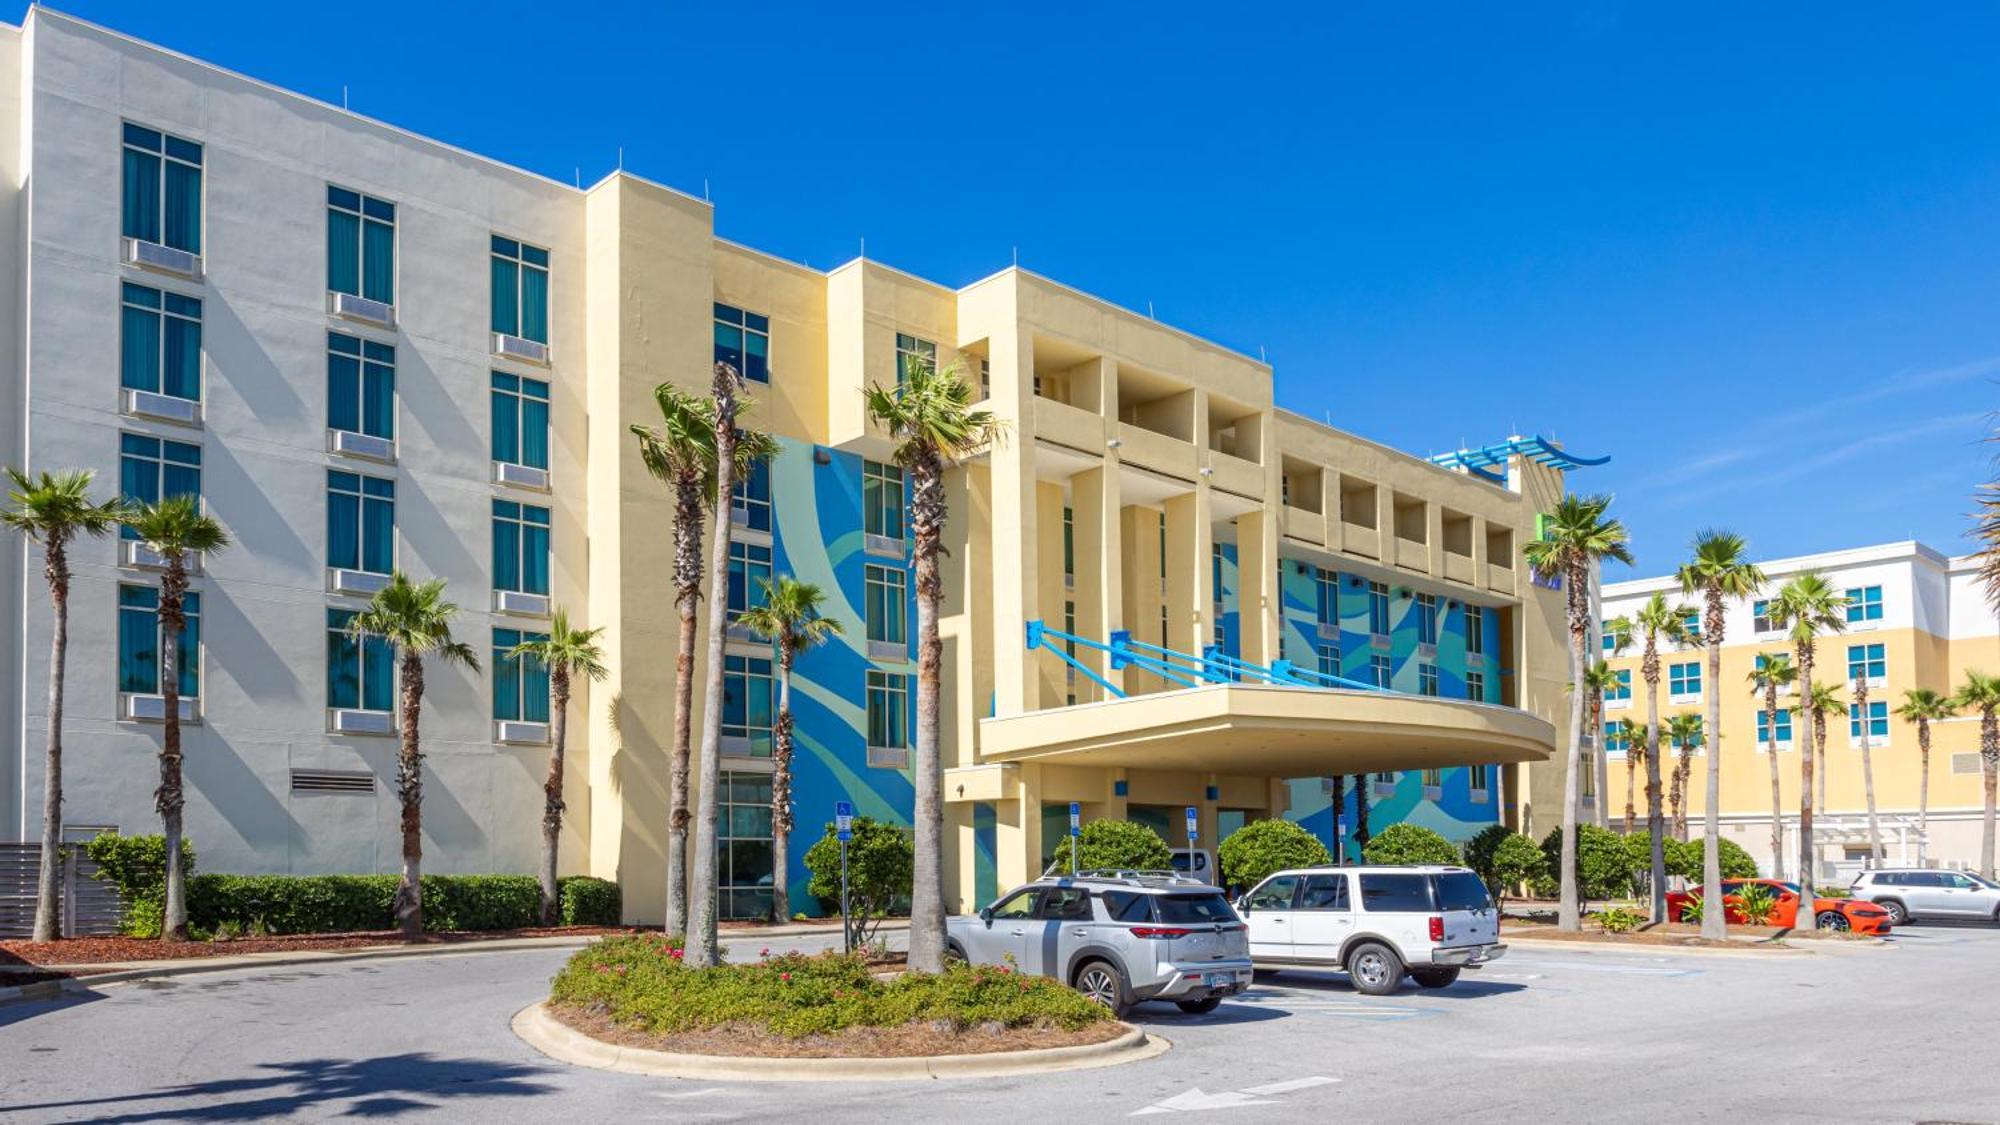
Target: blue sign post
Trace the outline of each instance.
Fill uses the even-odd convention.
[[[1188,844],[1188,871],[1191,876],[1198,876],[1196,854],[1197,850],[1199,809],[1194,806],[1188,806],[1185,811],[1186,823],[1186,833]]]
[[[853,931],[849,906],[848,845],[852,837],[853,807],[849,801],[837,801],[835,812],[835,825],[839,842],[841,871],[841,908],[843,927],[843,952],[852,953]]]
[[[1069,829],[1071,848],[1070,858],[1071,874],[1075,875],[1079,873],[1080,833],[1080,802],[1071,802],[1069,806]]]

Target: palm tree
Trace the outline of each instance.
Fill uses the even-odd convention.
[[[1755,666],[1748,677],[1753,693],[1762,697],[1767,736],[1766,745],[1770,774],[1772,799],[1771,844],[1773,859],[1773,877],[1783,880],[1784,876],[1783,843],[1783,813],[1778,732],[1780,707],[1777,699],[1781,689],[1794,683],[1797,677],[1797,670],[1788,655],[1778,653],[1758,655]],[[1802,875],[1810,874],[1810,866],[1802,868]]]
[[[1330,784],[1330,804],[1332,816],[1333,849],[1335,864],[1345,864],[1346,860],[1345,844],[1341,830],[1346,801],[1347,779],[1345,775],[1335,775],[1328,779]]]
[[[1927,849],[1927,821],[1929,772],[1931,748],[1931,723],[1951,717],[1956,709],[1951,699],[1932,689],[1919,688],[1905,690],[1903,704],[1896,712],[1897,716],[1916,725],[1920,755],[1919,819],[1918,832],[1920,849]]]
[[[1719,904],[1722,900],[1719,842],[1721,708],[1720,667],[1727,601],[1752,597],[1766,582],[1762,571],[1744,558],[1746,544],[1740,536],[1722,530],[1706,530],[1695,536],[1692,559],[1676,573],[1684,593],[1703,595],[1704,609],[1700,638],[1706,647],[1706,683],[1718,686],[1708,693],[1707,720],[1703,730],[1715,733],[1716,741],[1708,745],[1705,821],[1704,902]],[[1726,939],[1724,911],[1716,908],[1703,913],[1702,936],[1709,939]]]
[[[792,674],[797,656],[843,632],[840,621],[820,615],[825,594],[817,585],[800,582],[786,575],[774,583],[765,581],[763,603],[742,614],[739,622],[772,643],[776,652],[779,675],[779,702],[773,730],[772,819],[773,873],[772,921],[779,924],[789,919],[788,843],[793,824],[791,792],[793,741],[793,719],[790,703]]]
[[[1645,742],[1646,735],[1634,721],[1628,718],[1622,718],[1612,723],[1607,738],[1607,750],[1609,740],[1616,740],[1624,747],[1627,777],[1624,823],[1624,832],[1629,834],[1635,830],[1637,817],[1637,766],[1646,755]]]
[[[1847,716],[1847,706],[1838,684],[1816,683],[1802,702],[1800,712],[1810,712],[1812,717],[1811,734],[1817,789],[1815,799],[1817,809],[1828,807],[1826,797],[1826,782],[1827,774],[1825,753],[1827,732],[1833,722]]]
[[[480,664],[472,647],[452,637],[451,626],[460,608],[445,598],[446,580],[439,578],[414,584],[402,571],[395,571],[388,584],[374,594],[367,606],[350,618],[346,631],[358,644],[372,635],[387,643],[398,658],[400,674],[398,786],[402,860],[401,876],[392,908],[407,940],[416,940],[422,934],[422,759],[419,722],[424,688],[424,660],[430,656],[477,672]]]
[[[1605,518],[1611,497],[1567,495],[1544,518],[1544,537],[1528,543],[1523,551],[1528,563],[1544,581],[1560,580],[1565,593],[1571,660],[1571,694],[1559,863],[1560,891],[1558,922],[1561,931],[1580,931],[1576,857],[1579,768],[1585,721],[1586,647],[1590,616],[1589,582],[1596,566],[1605,558],[1631,563],[1626,530],[1619,520]]]
[[[943,473],[999,436],[998,424],[991,412],[969,409],[974,393],[957,363],[943,370],[918,361],[895,388],[870,385],[864,393],[868,416],[883,426],[897,444],[893,457],[908,476],[917,602],[918,646],[917,722],[914,759],[914,867],[908,965],[917,972],[940,972],[944,962],[944,924],[942,822],[943,783],[940,750],[940,687],[942,648],[937,627],[942,586],[939,564],[940,540],[947,513]]]
[[[1370,783],[1369,774],[1353,774],[1350,780],[1355,796],[1355,826],[1352,834],[1357,852],[1363,851],[1371,837],[1370,824],[1369,789]]]
[[[1954,708],[1979,711],[1980,717],[1980,738],[1982,769],[1983,813],[1980,857],[1981,875],[1990,881],[1995,876],[1995,826],[1996,778],[2000,778],[2000,721],[1996,721],[1996,713],[2000,713],[2000,676],[1990,675],[1968,668],[1962,685],[1952,698]]]
[[[159,685],[163,703],[163,736],[159,759],[160,780],[155,796],[156,809],[162,818],[165,853],[165,893],[161,940],[182,941],[187,939],[186,877],[180,843],[183,836],[184,790],[182,772],[179,647],[186,626],[185,597],[188,586],[188,555],[211,555],[228,547],[231,538],[218,522],[203,513],[196,497],[182,495],[139,505],[127,521],[137,537],[166,563],[156,606],[160,637]]]
[[[1665,846],[1666,825],[1662,807],[1662,766],[1660,752],[1661,729],[1658,708],[1658,693],[1661,669],[1659,642],[1664,639],[1683,643],[1687,637],[1685,622],[1689,608],[1668,602],[1663,594],[1655,591],[1633,617],[1628,638],[1635,634],[1642,639],[1641,675],[1646,685],[1646,751],[1648,826],[1651,839],[1650,856],[1651,920],[1655,923],[1667,922]],[[1676,766],[1675,793],[1679,794],[1682,778]]]
[[[1611,669],[1607,662],[1599,660],[1591,664],[1585,675],[1589,732],[1588,742],[1592,749],[1592,767],[1596,782],[1594,790],[1597,795],[1595,817],[1598,827],[1609,827],[1609,789],[1608,756],[1604,742],[1606,730],[1604,703],[1606,694],[1629,684],[1629,677]]]
[[[558,907],[558,853],[565,803],[563,799],[568,704],[571,699],[573,676],[602,681],[607,674],[598,640],[605,629],[579,630],[571,626],[565,608],[555,608],[548,634],[542,639],[518,643],[508,654],[511,660],[533,659],[548,671],[551,700],[551,752],[544,784],[543,845],[540,868],[541,920],[544,926],[556,924]]]
[[[6,470],[11,484],[8,507],[0,511],[0,525],[20,532],[28,539],[44,545],[44,575],[49,587],[53,613],[44,776],[42,838],[33,941],[52,941],[61,937],[58,893],[62,816],[62,734],[70,577],[68,545],[79,537],[101,537],[115,528],[126,511],[122,500],[96,501],[89,494],[94,474],[87,470],[45,471],[34,477],[11,467]]]
[[[1774,628],[1788,629],[1793,646],[1795,671],[1806,729],[1801,745],[1812,749],[1801,753],[1801,811],[1799,867],[1803,886],[1810,883],[1817,863],[1814,824],[1815,801],[1814,778],[1819,776],[1819,803],[1824,805],[1824,754],[1826,713],[1816,710],[1817,690],[1813,680],[1817,639],[1821,633],[1844,631],[1847,598],[1833,587],[1821,573],[1808,570],[1787,581],[1767,607],[1767,617]]]
[[[1689,712],[1672,715],[1667,722],[1666,731],[1669,741],[1678,750],[1672,784],[1671,802],[1675,833],[1678,839],[1687,840],[1689,833],[1686,805],[1689,792],[1693,751],[1704,743],[1703,717],[1699,714]]]

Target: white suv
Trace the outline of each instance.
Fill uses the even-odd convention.
[[[1360,992],[1381,996],[1395,991],[1406,973],[1426,988],[1444,988],[1457,981],[1461,970],[1499,958],[1507,948],[1498,942],[1498,911],[1481,880],[1471,870],[1453,865],[1308,867],[1274,873],[1236,902],[1237,909],[1249,925],[1250,956],[1259,973],[1282,968],[1345,969]]]

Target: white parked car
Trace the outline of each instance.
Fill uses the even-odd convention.
[[[1236,909],[1249,925],[1250,956],[1258,972],[1282,969],[1329,969],[1346,971],[1359,991],[1375,996],[1393,993],[1406,973],[1425,988],[1444,988],[1457,981],[1461,971],[1501,957],[1506,947],[1498,942],[1499,912],[1479,877],[1463,866],[1322,866],[1274,873],[1237,901]]]

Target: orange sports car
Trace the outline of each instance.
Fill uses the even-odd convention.
[[[1891,931],[1890,916],[1887,911],[1865,899],[1815,898],[1814,908],[1816,928],[1885,936]],[[1741,909],[1743,889],[1750,886],[1761,886],[1772,898],[1773,908],[1767,924],[1779,928],[1794,928],[1798,920],[1799,893],[1797,885],[1772,879],[1733,879],[1723,881],[1725,917],[1730,924],[1746,924],[1749,920]],[[1668,893],[1667,900],[1669,918],[1680,919],[1685,907],[1701,899],[1703,888],[1695,885],[1686,891]]]

